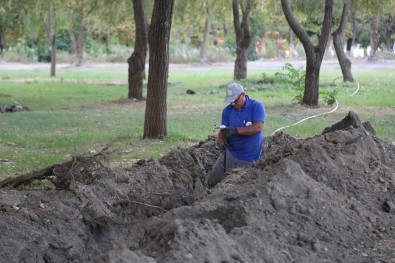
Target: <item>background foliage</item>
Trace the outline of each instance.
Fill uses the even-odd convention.
[[[131,0],[118,0],[110,2],[102,0],[86,0],[79,2],[72,0],[63,1],[55,0],[20,1],[0,0],[0,42],[4,48],[0,52],[2,59],[6,61],[48,62],[50,58],[50,48],[45,31],[45,20],[48,16],[47,7],[51,2],[56,8],[58,27],[56,34],[57,49],[59,53],[58,62],[68,62],[73,60],[73,55],[75,51],[70,39],[69,29],[77,34],[79,24],[74,21],[71,26],[67,21],[70,14],[72,20],[78,19],[76,11],[79,6],[83,6],[84,14],[83,26],[84,58],[88,61],[109,61],[124,62],[133,51],[135,33]],[[207,45],[209,62],[218,61],[226,61],[234,59],[235,45],[231,5],[226,1],[218,1],[210,0],[199,2],[187,0],[176,2],[171,35],[171,51],[170,58],[172,63],[198,62],[204,22],[207,14],[204,10],[207,6],[210,11],[209,19],[210,23],[209,37]],[[274,35],[278,34],[281,39],[287,40],[283,53],[289,52],[289,47],[291,43],[290,30],[283,16],[279,0],[259,1],[250,17],[250,23],[253,40],[249,50],[248,59],[252,60],[282,57],[286,56],[277,50]],[[395,0],[377,1],[356,2],[352,7],[352,12],[348,24],[349,31],[354,30],[355,44],[366,49],[370,44],[370,29],[371,17],[378,13],[382,15],[379,31],[380,35],[381,51],[385,51],[384,44],[388,17],[392,17],[392,44],[394,39],[395,23],[393,19],[395,15]],[[318,36],[322,19],[323,1],[304,0],[290,1],[295,11],[296,16],[312,39]],[[295,37],[293,43],[296,49],[293,57],[304,58],[303,49]],[[144,1],[148,24],[152,10],[152,1]],[[335,21],[339,19],[343,1],[336,1]],[[264,52],[257,52],[257,42],[264,44]],[[328,56],[335,56],[328,46]],[[215,41],[220,38],[224,41],[214,45]]]

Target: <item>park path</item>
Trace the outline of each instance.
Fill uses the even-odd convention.
[[[128,63],[100,63],[87,62],[84,65],[77,67],[69,63],[61,63],[57,64],[57,71],[68,70],[104,70],[102,71],[111,70],[122,70],[127,71],[128,67]],[[279,70],[283,67],[285,63],[290,63],[296,68],[302,67],[305,68],[305,60],[270,59],[266,60],[252,61],[248,62],[248,69],[263,69],[261,70],[270,69]],[[197,63],[187,64],[170,64],[170,70],[175,69],[182,69],[190,71],[210,71],[214,69],[226,69],[233,70],[234,66],[234,62],[222,62],[218,63],[199,64]],[[395,69],[395,60],[379,60],[370,64],[365,60],[358,59],[352,61],[352,66],[353,70],[385,69]],[[0,60],[0,71],[7,70],[50,70],[50,63],[28,63],[6,62]],[[341,70],[337,60],[332,59],[322,61],[322,70]]]

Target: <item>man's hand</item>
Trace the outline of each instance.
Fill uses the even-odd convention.
[[[220,130],[221,132],[226,138],[231,137],[238,136],[238,132],[236,127],[226,127],[228,128],[224,128]]]

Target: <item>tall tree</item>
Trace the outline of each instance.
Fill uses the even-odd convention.
[[[394,41],[392,38],[392,34],[393,36],[395,26],[394,23],[395,19],[393,14],[387,13],[385,16],[384,24],[385,30],[385,39],[386,47],[388,51],[394,51]]]
[[[352,82],[354,80],[352,75],[351,68],[351,62],[347,57],[344,51],[342,38],[347,24],[347,20],[352,0],[348,0],[344,2],[343,9],[340,22],[338,27],[336,31],[332,34],[333,36],[333,43],[342,72],[344,82],[345,81],[350,81]]]
[[[384,14],[388,12],[388,10],[392,10],[395,4],[395,0],[388,0],[384,1],[378,0],[370,0],[368,1],[358,1],[357,9],[356,7],[355,10],[358,14],[357,13],[357,17],[365,21],[368,20],[370,21],[370,46],[371,50],[367,60],[369,62],[375,61],[377,58],[376,53],[378,49],[380,42],[380,36],[379,29],[381,18],[379,14]]]
[[[329,38],[332,22],[334,0],[325,0],[325,6],[324,17],[322,22],[321,33],[317,45],[314,46],[308,35],[301,25],[296,20],[289,6],[288,0],[281,0],[282,8],[286,19],[289,25],[303,45],[306,55],[306,72],[305,87],[303,99],[303,104],[310,106],[314,106],[318,105],[319,89],[319,80],[320,70],[327,43]]]
[[[209,1],[207,0],[205,2],[205,9],[206,13],[204,30],[202,38],[200,44],[200,48],[199,52],[200,56],[200,63],[206,63],[207,61],[207,45],[209,32],[210,26],[210,10]]]
[[[149,64],[148,87],[144,126],[144,133],[143,138],[164,138],[167,134],[167,86],[169,66],[169,42],[172,19],[172,15],[174,6],[174,0],[155,0],[151,21],[150,31],[148,36],[149,46]]]
[[[84,43],[83,45],[84,33],[84,2],[74,2],[69,1],[68,24],[68,28],[70,39],[73,45],[76,56],[76,65],[78,66],[82,65],[83,59]],[[76,38],[74,26],[74,21],[77,21],[78,25],[77,36]]]
[[[251,10],[251,0],[246,0],[244,3],[243,0],[233,0],[232,4],[233,14],[233,22],[234,28],[236,35],[236,58],[234,70],[234,79],[240,80],[241,79],[245,79],[247,76],[247,68],[248,48],[251,42],[251,35],[249,27],[249,17]],[[242,13],[242,17],[240,22],[239,5]]]
[[[76,65],[81,67],[83,58],[84,50],[84,41],[83,43],[84,37],[84,6],[82,2],[76,3],[71,1],[68,7],[69,10],[68,15],[68,29],[70,37],[71,43],[73,44],[76,57]],[[74,30],[75,32],[74,27],[75,21],[77,21],[78,28],[77,33],[77,38],[75,35]]]
[[[51,59],[50,76],[52,77],[56,75],[56,52],[57,50],[56,37],[58,26],[58,17],[56,7],[56,1],[52,0],[49,0],[48,5],[48,12],[47,16],[44,16],[45,31],[47,36],[47,38],[51,47]]]
[[[136,31],[136,39],[133,53],[127,60],[129,66],[128,73],[128,98],[134,98],[139,100],[143,99],[143,83],[145,72],[145,66],[147,50],[147,26],[145,13],[144,9],[143,0],[133,0],[133,6],[134,16]]]
[[[42,41],[44,33],[47,38],[48,43],[51,47],[51,59],[50,76],[55,76],[56,68],[56,52],[57,48],[56,43],[56,34],[58,30],[58,14],[57,10],[60,6],[61,3],[57,0],[44,0],[28,1],[24,0],[18,1],[10,1],[3,1],[4,5],[0,9],[0,13],[1,15],[1,9],[6,8],[8,9],[7,13],[10,13],[12,20],[6,21],[5,25],[11,26],[10,22],[12,21],[12,26],[15,31],[17,25],[19,26],[18,31],[25,35],[29,35],[37,46],[42,45],[44,41]],[[0,24],[3,24],[1,20],[3,20],[0,17]],[[8,17],[0,15],[4,19]]]
[[[68,29],[70,38],[73,45],[76,56],[76,65],[78,66],[82,65],[83,61],[84,44],[85,24],[88,17],[92,15],[93,12],[97,12],[99,6],[114,4],[104,0],[67,0],[66,4],[68,12]]]
[[[376,14],[374,15],[373,16],[371,22],[371,27],[370,32],[371,30],[370,39],[370,43],[371,49],[370,53],[368,57],[368,61],[372,61],[375,60],[376,56],[376,53],[379,46],[379,41],[380,37],[379,33],[380,15]]]
[[[22,1],[18,2],[10,0],[2,1],[0,5],[0,53],[6,49],[8,45],[7,42],[7,33],[16,29],[21,29],[17,31],[22,31],[23,25],[22,21],[24,17],[23,14],[23,10],[26,9]]]

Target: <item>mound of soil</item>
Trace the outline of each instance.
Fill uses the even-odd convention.
[[[142,160],[127,169],[112,170],[96,165],[94,169],[67,164],[70,169],[59,169],[47,179],[57,180],[56,190],[25,190],[20,182],[18,188],[0,188],[0,258],[5,262],[240,262],[394,262],[395,222],[395,147],[375,137],[373,128],[368,123],[362,124],[357,115],[351,112],[342,121],[326,129],[321,135],[301,140],[280,132],[266,139],[263,157],[256,165],[248,169],[234,169],[215,189],[207,190],[200,180],[209,172],[219,153],[212,138],[189,148],[176,150],[159,159]],[[55,177],[62,177],[62,184]]]

